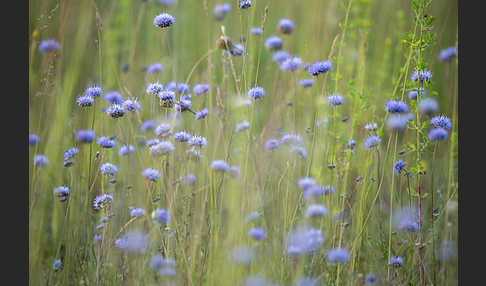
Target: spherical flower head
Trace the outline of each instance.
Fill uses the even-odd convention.
[[[167,155],[175,151],[175,147],[173,145],[170,141],[162,141],[157,144],[150,147],[150,153],[155,156],[166,155]]]
[[[424,81],[428,82],[433,76],[433,74],[428,70],[419,71],[421,72],[419,73],[416,69],[413,74],[411,76],[411,80],[414,81],[420,80],[420,82],[424,82]]]
[[[34,146],[39,142],[39,138],[38,137],[36,134],[29,134],[29,144],[30,146]]]
[[[170,82],[166,87],[165,89],[171,91],[181,94],[185,94],[189,93],[190,89],[190,87],[188,84],[184,83],[180,83]]]
[[[248,264],[253,260],[256,255],[254,248],[247,246],[240,246],[232,249],[230,253],[230,257],[231,261],[232,261],[239,264]]]
[[[396,256],[398,257],[391,256],[393,257],[390,257],[389,261],[389,265],[390,265],[394,267],[398,267],[402,266],[403,262],[403,258],[400,256]]]
[[[69,195],[70,193],[70,191],[68,187],[66,186],[60,186],[55,188],[54,188],[53,192],[56,197],[60,197],[58,198],[62,201],[65,201]]]
[[[149,83],[146,88],[145,92],[150,95],[157,95],[164,90],[163,87],[163,85],[158,82],[153,82],[155,83]]]
[[[231,166],[228,171],[233,177],[237,178],[239,175],[239,167],[237,166]]]
[[[346,148],[353,149],[354,149],[355,145],[356,145],[356,141],[353,139],[352,139],[348,141],[346,145]]]
[[[198,119],[200,119],[205,118],[209,113],[208,109],[206,108],[204,108],[200,111],[196,111],[194,116],[195,116],[196,121]]]
[[[176,94],[173,91],[163,90],[158,95],[159,98],[162,106],[167,107],[172,107],[174,103]]]
[[[208,93],[210,89],[210,88],[209,84],[205,83],[197,83],[199,84],[195,84],[193,88],[193,91],[195,95],[203,95]]]
[[[264,144],[264,149],[268,150],[272,150],[278,148],[279,144],[279,140],[277,139],[268,139]]]
[[[144,121],[141,126],[141,131],[144,132],[145,132],[154,128],[154,121],[152,120],[146,120],[148,121]]]
[[[83,143],[90,143],[94,140],[95,136],[95,131],[93,130],[78,130],[75,135],[78,141],[82,142]]]
[[[298,186],[303,190],[305,190],[314,186],[316,186],[316,181],[314,178],[308,177],[298,178]]]
[[[366,275],[364,281],[366,286],[375,285],[376,281],[377,283],[377,279],[376,275],[370,273]]]
[[[307,188],[303,189],[303,199],[305,200],[309,200],[313,198],[315,198],[322,195],[324,192],[324,187],[323,187],[319,185],[314,185]]]
[[[457,54],[457,50],[455,46],[451,46],[440,51],[440,52],[438,56],[439,60],[443,62],[447,61],[451,61]]]
[[[119,104],[113,104],[108,108],[106,109],[106,113],[112,117],[113,118],[118,118],[122,117],[125,113],[125,110],[123,106]]]
[[[156,26],[162,28],[166,28],[174,24],[175,20],[175,18],[174,17],[167,13],[161,13],[155,17],[153,22],[154,26]]]
[[[282,144],[291,145],[298,145],[302,144],[303,141],[301,136],[297,134],[284,134],[280,140],[281,145]]]
[[[130,216],[133,217],[137,217],[135,218],[141,217],[145,215],[145,210],[142,208],[131,208],[130,211]]]
[[[349,255],[350,257],[349,251],[343,248],[335,248],[330,250],[329,250],[327,254],[327,260],[332,263],[346,263],[349,259]]]
[[[394,171],[396,174],[400,174],[403,170],[403,168],[404,168],[406,164],[405,162],[401,160],[396,160],[398,161],[395,161],[394,167]]]
[[[125,110],[130,111],[140,110],[141,108],[141,106],[137,100],[132,100],[128,99],[123,102],[122,106]]]
[[[293,146],[290,150],[290,152],[295,152],[303,159],[307,158],[307,153],[305,149],[306,148]]]
[[[207,146],[207,139],[201,136],[193,136],[188,140],[188,144],[191,146],[201,147],[200,148]]]
[[[328,102],[333,106],[335,106],[342,105],[342,104],[344,101],[344,97],[338,94],[334,94],[336,95],[329,95],[328,98]]]
[[[231,56],[240,56],[244,54],[245,53],[245,49],[243,45],[241,43],[237,43],[233,45],[229,52]]]
[[[85,96],[82,96],[78,97],[76,101],[79,106],[83,107],[87,107],[93,105],[94,101],[94,99],[93,97],[84,95]]]
[[[394,228],[410,232],[415,232],[419,230],[418,219],[418,211],[413,208],[406,207],[402,208],[396,212],[394,212],[393,223]]]
[[[256,100],[261,98],[265,95],[265,91],[264,88],[260,87],[255,87],[248,90],[247,95],[247,96]]]
[[[447,139],[449,134],[447,130],[443,128],[439,127],[440,128],[434,128],[429,131],[428,136],[429,141],[433,141],[431,142]]]
[[[314,217],[325,216],[328,212],[326,207],[320,204],[313,204],[309,205],[306,211],[306,216],[309,217]]]
[[[77,148],[74,147],[69,149],[64,152],[64,160],[68,160],[72,158],[76,155],[77,155],[79,151],[78,148]]]
[[[419,103],[419,109],[422,113],[426,114],[431,115],[437,112],[438,110],[438,101],[433,98],[423,98]]]
[[[281,49],[283,44],[283,42],[281,38],[277,36],[273,35],[266,39],[264,44],[266,49],[270,51],[276,51]]]
[[[324,60],[326,61],[318,61],[309,66],[307,70],[313,76],[317,76],[320,74],[328,72],[332,67],[332,62],[328,60]]]
[[[213,9],[213,14],[216,20],[221,21],[227,13],[229,13],[231,9],[231,7],[228,3],[224,3],[222,4],[216,4]]]
[[[324,188],[324,193],[327,195],[335,193],[335,191],[334,187],[330,185],[326,185]]]
[[[169,136],[171,133],[171,125],[167,123],[161,123],[161,124],[157,126],[154,132],[156,136],[164,138],[165,137]]]
[[[105,208],[113,203],[113,196],[110,194],[102,194],[95,197],[95,199],[93,201],[93,208],[96,210],[104,209]]]
[[[235,132],[240,132],[245,130],[249,128],[250,126],[250,122],[246,120],[236,125]]]
[[[116,146],[116,142],[105,136],[104,136],[97,138],[97,142],[101,147],[106,148],[111,148]]]
[[[252,6],[252,2],[249,0],[243,0],[239,2],[239,8],[244,9],[246,9]]]
[[[103,91],[100,87],[96,86],[93,86],[86,88],[85,93],[84,91],[85,96],[89,96],[94,98],[97,97],[102,96],[100,95],[104,92]]]
[[[298,57],[290,57],[288,58],[280,64],[280,69],[284,71],[294,71],[301,67],[302,63],[302,59]]]
[[[171,217],[169,214],[166,210],[162,208],[159,208],[155,210],[152,215],[153,219],[155,219],[158,223],[162,224],[166,224],[171,221]]]
[[[310,78],[305,78],[307,79],[301,79],[299,82],[300,86],[304,87],[304,88],[313,86],[314,82],[314,79]]]
[[[324,241],[323,235],[321,230],[313,228],[307,227],[299,227],[290,233],[287,238],[286,245],[286,249],[288,254],[294,256],[301,255],[305,255],[314,252],[321,246]]]
[[[254,35],[260,35],[264,32],[263,31],[260,27],[252,27],[251,29],[251,33]]]
[[[133,154],[135,150],[135,147],[132,145],[123,145],[120,147],[119,154],[120,155],[124,156],[126,155]]]
[[[434,127],[439,128],[449,129],[450,130],[452,126],[451,127],[451,122],[449,118],[444,115],[440,115],[433,117],[430,121],[430,122]]]
[[[49,164],[49,162],[48,157],[44,155],[39,154],[34,156],[34,166],[41,167],[45,166],[45,165]]]
[[[194,184],[196,180],[196,176],[194,174],[190,173],[185,176],[184,175],[183,182],[186,185],[190,185]]]
[[[176,111],[183,112],[189,110],[192,105],[192,102],[189,100],[181,98],[179,102],[175,104],[174,103],[174,108]]]
[[[107,101],[110,105],[115,104],[122,104],[123,101],[122,96],[118,91],[109,91],[111,92],[107,92],[104,97],[105,101]]]
[[[402,101],[395,100],[391,100],[387,102],[386,101],[385,106],[387,111],[391,113],[401,113],[409,111],[408,110],[408,108],[407,104]]]
[[[119,248],[128,252],[140,253],[144,253],[148,248],[150,244],[150,235],[146,234],[139,231],[130,231],[120,238],[115,240],[115,246]]]
[[[229,171],[230,167],[224,160],[213,160],[211,164],[211,169],[218,172],[225,172]]]
[[[266,233],[265,229],[261,228],[250,228],[248,231],[248,235],[255,240],[262,240],[266,237]]]
[[[44,40],[40,42],[39,47],[38,47],[40,52],[44,52],[55,51],[60,49],[60,43],[58,42],[53,39],[47,39],[49,40]]]
[[[163,68],[162,64],[158,63],[154,63],[154,64],[148,66],[146,70],[146,72],[150,74],[162,72],[163,70]]]
[[[188,140],[192,138],[192,135],[190,133],[183,131],[179,131],[181,132],[176,132],[173,136],[174,140],[178,142],[185,142],[190,141]]]
[[[366,124],[364,128],[365,128],[365,130],[369,131],[373,131],[377,130],[377,123],[373,123],[375,122]]]
[[[412,90],[408,92],[408,98],[412,100],[416,100],[417,99],[419,92],[422,97],[422,95],[426,95],[427,93],[423,88],[419,88],[417,92],[417,90]]]
[[[273,60],[278,63],[281,64],[287,60],[287,59],[291,57],[291,55],[286,51],[282,50],[278,50],[273,54],[272,59]]]
[[[62,266],[62,263],[60,259],[56,259],[53,264],[53,269],[56,273]]]
[[[375,135],[371,135],[367,137],[364,142],[364,147],[365,149],[369,149],[377,146],[381,143],[381,139]]]
[[[100,170],[102,174],[106,175],[111,176],[115,175],[118,171],[118,167],[113,164],[109,163],[105,163],[101,165]]]
[[[153,182],[157,182],[158,179],[161,175],[159,171],[155,169],[149,168],[146,169],[142,171],[142,175],[149,180]]]
[[[161,142],[158,138],[153,138],[155,139],[150,139],[146,140],[145,145],[146,147],[150,147],[157,144]]]
[[[284,19],[280,19],[278,26],[280,30],[283,34],[290,34],[293,32],[294,28],[294,22],[288,19],[282,18]]]
[[[397,131],[401,131],[405,129],[407,127],[409,120],[413,119],[414,115],[411,113],[407,113],[409,114],[391,114],[387,119],[387,127],[393,130]]]

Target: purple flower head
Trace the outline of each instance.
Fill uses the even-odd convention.
[[[44,52],[55,51],[60,49],[60,43],[56,41],[53,39],[47,39],[49,40],[44,40],[39,44],[39,48],[38,46],[40,52]]]
[[[162,28],[166,28],[174,24],[175,20],[175,19],[172,15],[165,13],[161,13],[155,17],[153,22],[154,26],[156,26]]]
[[[280,30],[283,34],[290,34],[293,32],[294,28],[294,22],[288,19],[282,18],[284,19],[280,19],[278,26]]]

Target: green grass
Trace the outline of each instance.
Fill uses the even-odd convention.
[[[40,136],[40,143],[29,148],[29,278],[32,285],[155,285],[172,281],[179,285],[239,285],[248,275],[261,275],[280,285],[290,285],[301,276],[320,278],[320,285],[364,285],[364,274],[373,273],[378,277],[378,285],[457,285],[457,257],[445,262],[436,260],[437,248],[443,241],[457,241],[457,86],[457,60],[447,63],[436,60],[440,49],[457,45],[457,3],[453,1],[433,1],[425,11],[415,9],[420,17],[426,14],[436,17],[431,32],[413,21],[412,1],[423,5],[429,1],[348,0],[344,1],[255,1],[249,10],[238,10],[236,1],[231,1],[231,11],[221,22],[214,19],[212,9],[219,1],[173,1],[177,4],[166,9],[155,1],[72,1],[30,0],[29,23],[29,131]],[[428,124],[419,131],[410,129],[397,134],[387,129],[384,103],[392,98],[405,100],[415,115],[414,122],[427,123],[430,117],[422,115],[406,94],[412,86],[410,75],[421,63],[434,74],[426,90],[438,101],[440,112],[451,118],[452,124],[448,139],[427,147],[423,152],[410,151],[398,156],[398,151],[426,142]],[[195,83],[206,82],[211,85],[209,94],[192,97],[192,110],[210,109],[209,117],[197,121],[190,112],[183,112],[177,120],[168,118],[168,110],[161,107],[155,97],[145,93],[146,83],[159,81],[165,85],[175,78],[179,82]],[[157,124],[168,119],[174,131],[186,130],[209,140],[200,160],[191,160],[186,144],[174,142],[175,152],[167,156],[153,158],[144,144],[146,139],[156,138],[152,131],[141,133],[140,124],[151,118]],[[330,59],[334,65],[330,72],[318,77],[312,87],[304,90],[297,81],[311,76],[302,68],[292,73],[281,71],[264,46],[264,40],[271,35],[279,35],[284,41],[283,49],[303,59],[304,63]],[[100,97],[92,107],[80,108],[75,100],[92,84],[99,84],[105,93],[117,89],[125,98],[137,98],[143,108],[115,120],[99,111],[109,105]],[[314,254],[297,258],[286,254],[286,241],[289,232],[304,223],[321,230],[325,241]],[[324,204],[328,210],[327,216],[310,220],[304,216],[309,201],[304,201],[297,180],[306,176],[314,177],[320,185],[334,185],[335,194],[319,196],[314,202]],[[392,217],[403,206],[418,206],[417,187],[420,179],[423,230],[413,233],[394,230]],[[114,246],[114,241],[129,230],[140,230],[150,235],[150,246],[144,254],[126,253]],[[308,156],[304,160],[284,145],[272,151],[262,148],[267,139],[280,137],[284,133],[300,133]],[[117,148],[104,150],[97,144],[80,144],[73,135],[77,129],[96,129],[96,137],[116,135]],[[176,259],[175,277],[157,276],[149,266],[150,257],[157,253]],[[229,57],[215,46],[220,35],[226,34],[235,44],[244,35],[248,56]],[[234,264],[229,258],[232,249],[244,245],[255,247],[255,259],[248,265]],[[363,127],[370,122],[376,122],[381,143],[376,149],[363,149],[363,141],[368,133]],[[340,246],[350,251],[349,262],[336,266],[326,260],[327,250]],[[238,177],[211,171],[211,161],[223,159],[240,170]],[[239,105],[249,88],[263,86],[267,95],[249,106]],[[114,193],[114,202],[110,207],[97,212],[92,209],[93,198],[102,193]],[[165,30],[153,26],[153,17],[165,11],[176,17],[175,25]],[[396,159],[407,161],[406,170],[422,165],[426,174],[394,174],[393,167]],[[111,184],[98,168],[107,161],[119,167],[116,184]],[[37,48],[40,41],[53,37],[62,44],[58,52],[40,53]],[[163,227],[151,219],[155,208],[166,208],[173,219]],[[295,21],[295,31],[289,35],[282,35],[276,26],[282,17]],[[74,146],[80,149],[71,168],[63,167],[63,151]],[[427,34],[433,35],[430,46],[421,51],[403,42],[411,38],[424,41]],[[246,233],[251,226],[264,227],[267,235],[263,241],[253,241]],[[148,167],[160,170],[162,175],[156,183],[148,182],[140,173]],[[61,203],[51,191],[61,185],[69,186],[71,193],[67,201]],[[344,104],[335,109],[328,104],[327,95],[335,93],[345,96]],[[51,163],[39,169],[32,164],[34,154],[45,154]],[[158,61],[165,69],[159,74],[147,74],[140,69]],[[130,219],[128,206],[144,207],[146,215],[135,220]],[[135,154],[121,157],[117,152],[122,144],[135,145]],[[404,258],[403,267],[388,267],[389,257],[398,255]],[[100,218],[111,212],[115,214],[102,230],[96,230]],[[190,172],[198,178],[194,185],[184,185],[180,180]],[[250,121],[250,129],[236,133],[234,126],[244,120]],[[245,224],[244,218],[253,211],[264,212],[257,220]],[[264,25],[264,36],[249,34],[249,28]],[[52,266],[56,258],[62,259],[62,269],[54,272]],[[358,143],[353,151],[344,147],[351,138]],[[332,216],[349,209],[349,216],[335,220]],[[432,191],[437,212],[432,223]],[[92,239],[96,233],[103,234],[101,245]],[[121,71],[124,64],[129,64],[128,72]],[[416,243],[422,243],[426,246],[420,251]],[[316,121],[329,120],[317,127]]]

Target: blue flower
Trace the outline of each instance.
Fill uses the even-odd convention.
[[[400,131],[406,128],[408,124],[409,120],[413,119],[414,115],[411,113],[407,113],[409,114],[391,114],[387,119],[387,127],[393,130]]]
[[[230,52],[230,55],[235,56],[240,56],[244,54],[245,53],[245,49],[243,45],[239,43],[233,45],[229,52]]]
[[[120,238],[115,240],[115,246],[119,248],[128,252],[143,253],[146,251],[150,244],[150,236],[137,230],[133,231],[130,231]]]
[[[109,163],[105,163],[101,165],[100,170],[102,174],[106,175],[111,176],[115,175],[118,171],[118,167],[113,164]]]
[[[417,222],[418,220],[418,211],[413,208],[405,207],[396,212],[396,213],[393,219],[393,221],[394,227],[403,230],[410,232],[415,232],[419,230],[419,226]]]
[[[48,40],[44,40],[40,42],[39,47],[38,47],[40,52],[42,52],[55,51],[60,49],[60,43],[54,40],[54,39],[50,39]]]
[[[419,88],[417,92],[417,90],[412,90],[408,92],[408,98],[414,100],[416,100],[418,95],[418,91],[419,91],[421,96],[424,95],[428,94],[427,93],[423,88]]]
[[[349,259],[349,255],[350,257],[349,251],[343,248],[335,248],[330,250],[329,250],[327,254],[327,260],[332,263],[346,263]]]
[[[251,29],[251,33],[255,35],[260,35],[264,32],[263,31],[260,27],[252,27]]]
[[[408,110],[408,108],[407,104],[402,101],[395,100],[391,100],[387,102],[386,101],[385,106],[387,111],[391,113],[401,113],[409,111]]]
[[[150,130],[154,128],[154,121],[152,120],[146,120],[148,121],[144,121],[141,126],[141,131],[143,132],[147,132],[145,131]]]
[[[433,74],[428,70],[419,71],[421,72],[419,73],[416,69],[412,75],[411,76],[411,80],[414,81],[418,81],[416,80],[420,79],[420,82],[426,81],[426,82],[430,80],[433,76]]]
[[[170,223],[171,218],[170,214],[164,209],[162,208],[158,208],[153,212],[152,216],[158,223],[163,224],[167,224],[169,221]]]
[[[146,70],[146,72],[150,74],[162,72],[163,68],[163,66],[159,63],[155,63],[153,64],[148,66]]]
[[[76,101],[79,106],[85,107],[93,105],[94,101],[93,97],[84,95],[85,96],[82,96],[78,97]]]
[[[405,166],[406,164],[405,162],[401,160],[397,160],[394,165],[394,172],[398,174],[400,174]]]
[[[135,218],[141,217],[145,215],[145,210],[142,208],[136,208],[132,207],[130,210],[130,216],[133,217],[137,217]]]
[[[164,107],[172,107],[173,104],[175,100],[175,92],[166,90],[162,90],[158,95],[159,98],[161,102]]]
[[[290,57],[288,58],[280,64],[280,69],[284,71],[294,71],[299,68],[302,64],[302,59],[297,57]]]
[[[211,164],[211,169],[213,169],[215,171],[224,172],[229,171],[230,167],[224,160],[213,160]]]
[[[438,128],[434,128],[430,130],[428,134],[428,138],[430,141],[434,141],[443,140],[448,138],[448,131],[445,129],[440,127]]]
[[[175,23],[175,18],[169,14],[165,13],[161,13],[155,17],[153,22],[154,26],[160,27],[162,28],[166,28],[170,26]]]
[[[60,259],[56,259],[53,264],[53,269],[56,273],[62,266],[62,263]]]
[[[272,61],[273,60],[278,63],[281,64],[289,58],[292,56],[286,51],[282,50],[279,50],[275,52],[274,53],[272,57]]]
[[[158,3],[161,4],[166,7],[169,7],[173,5],[173,0],[157,0]]]
[[[364,128],[365,128],[365,130],[369,131],[373,131],[377,130],[377,123],[373,122],[371,123],[366,124]]]
[[[163,85],[158,82],[153,82],[155,83],[149,83],[146,88],[145,92],[150,95],[158,95],[162,90],[163,92]]]
[[[293,256],[302,255],[308,254],[314,252],[321,246],[324,241],[323,235],[321,230],[313,228],[305,227],[299,227],[290,233],[287,238],[286,245],[286,249],[288,254]]]
[[[284,134],[280,140],[280,143],[290,145],[290,144],[294,145],[298,145],[302,144],[303,141],[301,136],[297,134]]]
[[[38,167],[42,167],[48,164],[49,162],[48,157],[44,155],[39,154],[34,156],[34,165]]]
[[[167,123],[161,123],[161,124],[157,126],[154,132],[156,136],[164,138],[165,137],[169,136],[171,133],[171,125]]]
[[[431,115],[432,114],[436,113],[438,110],[438,101],[433,98],[423,98],[419,103],[419,109],[422,113]]]
[[[189,110],[192,105],[192,102],[190,100],[184,99],[181,98],[179,102],[175,104],[174,105],[174,109],[179,112],[183,112]]]
[[[55,196],[57,196],[60,200],[61,202],[66,200],[70,193],[70,191],[68,187],[66,186],[61,186],[54,188],[53,192]]]
[[[295,146],[291,148],[290,152],[297,152],[300,156],[303,159],[307,158],[307,153],[305,149],[306,148],[300,147],[295,147]]]
[[[344,98],[340,95],[338,94],[334,94],[336,95],[329,95],[328,97],[328,101],[331,105],[335,106],[342,105],[343,101],[344,103]]]
[[[355,145],[356,145],[356,141],[353,139],[352,139],[348,141],[346,145],[346,148],[353,149],[354,149]]]
[[[451,130],[451,122],[449,118],[444,115],[434,116],[429,122],[437,128],[441,127],[442,128]]]
[[[278,148],[279,144],[279,140],[277,139],[268,139],[264,144],[264,148],[267,150],[272,150]]]
[[[207,141],[206,138],[199,136],[193,136],[188,140],[188,144],[191,146],[204,147],[207,145]]]
[[[231,8],[231,7],[228,3],[225,3],[221,4],[216,4],[213,9],[213,12],[215,19],[219,21],[223,19],[226,14],[230,12]]]
[[[318,204],[313,204],[309,205],[306,211],[306,216],[309,217],[325,216],[328,212],[326,207],[322,205]]]
[[[190,87],[188,84],[184,83],[179,83],[172,82],[168,83],[165,89],[171,91],[181,94],[184,94],[189,93],[190,89]]]
[[[247,95],[247,96],[256,100],[263,97],[265,95],[265,91],[264,88],[260,87],[255,87],[248,90]]]
[[[94,98],[97,97],[102,96],[100,95],[104,92],[103,91],[100,87],[96,86],[93,86],[86,88],[85,93],[84,91],[85,96],[90,96]]]
[[[34,145],[38,144],[39,140],[38,136],[35,134],[29,134],[29,145],[32,146],[36,146]]]
[[[112,117],[113,118],[117,118],[121,117],[125,114],[125,110],[123,106],[119,104],[113,104],[108,108],[106,109],[106,113]]]
[[[97,142],[101,147],[106,148],[111,148],[115,146],[116,146],[116,142],[105,136],[104,136],[97,138]]]
[[[135,150],[135,147],[131,145],[123,145],[120,147],[119,154],[119,155],[123,155],[122,156],[126,155],[133,154]]]
[[[102,194],[95,197],[95,199],[93,201],[93,207],[95,210],[99,210],[107,207],[107,206],[112,204],[113,200],[113,196],[110,194]]]
[[[161,175],[158,170],[150,168],[148,168],[142,171],[142,175],[147,178],[147,179],[151,181],[156,182]]]
[[[175,133],[173,136],[174,140],[178,142],[187,142],[190,138],[191,140],[192,135],[190,133],[183,131],[182,131]]]
[[[439,60],[443,62],[446,61],[451,61],[457,54],[457,50],[455,46],[451,46],[440,51],[439,55],[438,56]]]
[[[207,108],[204,108],[200,111],[196,111],[194,115],[196,120],[199,119],[205,118],[209,113],[209,112]]]
[[[329,195],[331,193],[335,193],[335,191],[334,187],[330,185],[326,185],[324,188],[324,191],[326,195]]]
[[[393,257],[390,257],[389,261],[389,265],[390,265],[394,267],[398,267],[402,266],[403,262],[403,258],[400,256],[396,256],[398,257],[391,256]]]
[[[273,35],[266,39],[264,44],[266,49],[270,51],[276,51],[281,49],[283,44],[283,42],[281,38],[277,36]]]
[[[203,95],[208,93],[210,88],[209,84],[205,83],[197,83],[199,84],[195,84],[193,88],[193,91],[195,95]]]
[[[131,111],[140,110],[141,108],[141,106],[137,100],[132,100],[128,99],[123,102],[122,107],[126,110]]]
[[[175,147],[173,145],[170,141],[162,141],[150,147],[150,153],[155,156],[166,155],[167,155],[175,151]]]
[[[381,139],[375,135],[371,135],[367,137],[364,142],[364,147],[365,149],[369,149],[375,147],[381,143]]]
[[[78,148],[77,148],[74,147],[69,149],[64,152],[64,160],[67,160],[72,158],[76,155],[77,155],[79,151]]]
[[[235,132],[238,132],[243,131],[249,128],[250,126],[250,122],[246,120],[244,120],[244,121],[236,125]]]
[[[242,9],[246,9],[252,6],[252,2],[249,0],[244,0],[239,2],[239,7]]]
[[[266,236],[266,234],[265,229],[261,228],[251,228],[250,230],[249,228],[248,235],[251,237],[255,240],[263,240]]]
[[[318,61],[314,63],[307,68],[307,71],[313,76],[318,76],[319,74],[328,72],[332,67],[332,62],[328,60],[324,60],[326,61]]]
[[[299,84],[303,87],[311,87],[314,83],[314,79],[310,78],[305,78],[307,79],[301,79],[299,82]]]
[[[294,28],[294,22],[288,19],[283,18],[282,20],[281,18],[278,25],[281,32],[285,34],[290,34],[293,32]]]
[[[78,130],[75,135],[76,135],[77,140],[84,143],[90,143],[94,140],[95,136],[95,131],[93,130]]]
[[[196,180],[196,176],[194,174],[190,173],[183,177],[183,183],[186,185],[192,185]]]
[[[122,99],[122,95],[117,91],[109,91],[111,92],[107,92],[104,97],[105,101],[106,101],[110,104],[122,104],[123,100]]]
[[[371,273],[366,275],[364,281],[366,286],[373,285],[377,282],[377,279],[375,275]]]

